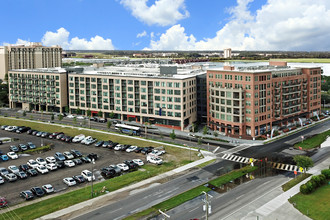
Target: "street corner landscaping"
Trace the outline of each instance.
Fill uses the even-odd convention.
[[[315,148],[320,147],[321,144],[329,137],[330,137],[330,130],[327,131],[319,134],[318,134],[312,137],[302,141],[294,145],[294,148],[304,150],[314,149]]]

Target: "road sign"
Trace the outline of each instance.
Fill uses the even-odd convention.
[[[299,168],[301,173],[302,172],[305,170],[301,167]]]
[[[253,163],[253,158],[250,158],[250,163]]]

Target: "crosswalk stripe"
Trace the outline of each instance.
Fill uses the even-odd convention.
[[[288,170],[289,166],[288,163],[285,167],[285,170]]]
[[[235,156],[231,159],[234,161],[236,161],[236,160],[238,157],[239,156]]]

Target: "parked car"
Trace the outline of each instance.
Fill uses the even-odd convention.
[[[95,143],[96,148],[97,147],[101,147],[103,145],[104,141],[97,141],[99,142]]]
[[[96,142],[98,140],[96,139],[90,139],[92,140],[87,140],[83,143],[86,145],[90,145]]]
[[[27,174],[30,176],[37,176],[38,174],[37,170],[35,169],[31,169],[33,168],[27,170]]]
[[[43,132],[41,135],[42,139],[43,138],[49,137],[50,133],[46,132]]]
[[[81,141],[80,143],[85,144],[86,144],[86,142],[94,140],[92,136],[88,136],[86,137],[82,140]]]
[[[152,163],[159,165],[163,163],[162,159],[158,158],[159,157],[147,156],[147,162]]]
[[[24,171],[20,171],[16,173],[15,173],[18,178],[20,179],[24,179],[28,178],[28,176]]]
[[[64,162],[65,161],[58,161],[54,164],[56,164],[58,168],[64,168],[65,167]]]
[[[63,161],[66,160],[65,156],[61,153],[60,152],[56,152],[54,158],[55,156],[55,159],[59,161]]]
[[[114,149],[114,150],[118,151],[122,149],[122,145],[119,144],[115,146]]]
[[[95,176],[93,175],[91,171],[87,170],[83,170],[81,173],[82,176],[88,181],[92,181],[92,179],[95,180]]]
[[[9,167],[8,165],[8,170],[13,173],[15,174],[15,173],[19,172],[19,171],[18,167],[14,165],[10,165]]]
[[[71,177],[67,177],[63,179],[63,182],[70,187],[71,186],[73,186],[77,184],[75,180]]]
[[[155,148],[153,147],[144,147],[141,151],[142,154],[147,154],[151,152],[153,152],[151,151]]]
[[[126,151],[127,152],[132,152],[138,147],[136,146],[131,146],[127,148]]]
[[[55,163],[56,161],[55,157],[51,156],[47,157],[44,159],[49,163]]]
[[[19,147],[21,151],[23,151],[28,150],[28,146],[24,144],[19,144]]]
[[[36,136],[36,134],[40,131],[34,130],[31,134],[34,136]]]
[[[119,144],[115,142],[111,142],[109,146],[108,147],[109,149],[113,149],[114,147],[118,145]]]
[[[65,166],[70,167],[74,167],[75,165],[75,163],[71,160],[65,160],[64,162]]]
[[[5,130],[8,126],[9,125],[2,125],[1,128],[1,130]]]
[[[102,145],[102,147],[106,148],[110,146],[111,142],[109,141],[104,141]]]
[[[0,184],[4,184],[5,183],[4,179],[0,176]]]
[[[7,181],[12,182],[17,180],[17,176],[13,173],[9,173],[4,176],[4,177]]]
[[[82,183],[86,181],[86,179],[81,175],[76,175],[72,177],[77,183]]]
[[[69,136],[66,136],[64,141],[67,142],[72,142],[73,137]]]
[[[76,136],[72,139],[73,144],[74,143],[80,143],[85,137],[85,135],[81,134]]]
[[[107,121],[107,119],[105,118],[98,118],[98,122],[102,123],[106,123]]]
[[[123,171],[128,171],[129,169],[129,168],[126,164],[122,163],[116,165]]]
[[[35,136],[40,137],[41,137],[41,135],[45,132],[40,131],[38,132],[37,132]]]
[[[39,173],[43,174],[47,174],[49,172],[47,168],[43,165],[39,165],[39,167],[38,165],[36,169]]]
[[[16,133],[23,133],[28,131],[32,129],[29,127],[21,126],[23,127],[18,128],[16,131]]]
[[[122,145],[121,149],[119,150],[123,151],[127,151],[125,150],[127,149],[132,145]]]
[[[26,200],[33,199],[34,197],[33,193],[29,190],[26,190],[19,193],[20,197],[24,198]]]
[[[73,149],[70,151],[74,157],[81,157],[82,155],[80,151]]]
[[[0,197],[0,208],[6,207],[8,203],[6,199],[4,197]]]
[[[76,118],[81,120],[85,120],[86,118],[86,117],[79,115],[81,116],[77,116]]]
[[[136,153],[140,153],[143,148],[142,147],[138,147],[133,151]]]
[[[78,158],[72,160],[75,164],[76,165],[81,165],[82,164],[82,160]]]
[[[165,150],[153,150],[149,153],[147,154],[149,154],[157,156],[161,156],[161,155],[165,154]]]
[[[32,135],[33,132],[37,130],[31,129],[27,131],[27,134]]]
[[[53,171],[57,170],[57,165],[54,163],[49,163],[45,165],[48,170]]]
[[[9,148],[9,150],[16,153],[20,151],[20,149],[15,145],[11,145]]]
[[[109,167],[104,167],[106,168],[101,168],[101,175],[105,178],[111,178],[116,176],[116,171],[113,169]]]
[[[70,151],[67,151],[63,152],[63,154],[66,158],[67,159],[69,160],[74,158],[74,155],[69,152]]]
[[[26,164],[22,164],[18,166],[20,167],[19,168],[20,170],[25,172],[29,169],[31,168]]]
[[[54,192],[54,189],[52,185],[50,184],[46,184],[41,187],[44,191],[45,193],[49,194]]]
[[[94,160],[92,159],[96,160],[98,159],[98,155],[94,153],[91,153],[86,156],[92,160]]]
[[[139,165],[139,166],[143,166],[144,164],[144,162],[140,159],[133,159],[133,162]]]
[[[138,164],[137,164],[131,160],[126,160],[128,161],[124,161],[124,165],[125,163],[129,168],[130,171],[137,170],[138,168]]]
[[[32,187],[31,190],[32,193],[37,196],[40,197],[44,196],[45,192],[41,189],[43,188],[37,187]]]
[[[0,174],[3,178],[6,174],[9,174],[9,172],[6,168],[2,167],[0,167]]]
[[[66,135],[64,134],[60,134],[56,136],[57,141],[58,140],[62,140],[60,139]]]
[[[81,157],[81,160],[86,163],[91,163],[92,161],[89,157],[85,156],[86,157]]]
[[[36,159],[36,162],[40,165],[46,165],[47,163],[43,158],[39,157]]]
[[[39,165],[35,160],[31,159],[29,161],[28,159],[27,165],[32,168],[37,168],[38,165],[39,167]]]
[[[14,152],[8,152],[7,155],[9,158],[15,160],[13,159],[18,159],[18,155]]]
[[[65,117],[72,119],[76,117],[75,116],[70,114]]]
[[[31,142],[28,142],[27,145],[29,149],[35,149],[36,147],[36,145]]]
[[[117,165],[112,165],[114,164],[110,165],[109,164],[109,168],[113,169],[116,173],[117,177],[118,176],[122,173],[121,167],[120,169]]]
[[[7,155],[3,154],[4,155],[0,155],[0,159],[3,161],[8,161],[9,159],[9,157]]]

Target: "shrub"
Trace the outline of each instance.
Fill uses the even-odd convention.
[[[311,180],[309,180],[313,183],[314,187],[315,188],[320,186],[321,184],[321,178],[320,180],[319,176],[312,176]]]
[[[321,185],[325,184],[326,182],[326,176],[322,174],[319,174],[321,175],[317,175],[319,176]]]
[[[314,191],[315,189],[315,183],[312,181],[308,181],[306,184],[308,191],[308,193],[310,193]]]
[[[309,194],[309,191],[306,184],[302,184],[300,187],[300,192],[303,194]]]
[[[321,171],[321,175],[322,174],[327,178],[325,179],[330,179],[330,169],[325,169]]]

